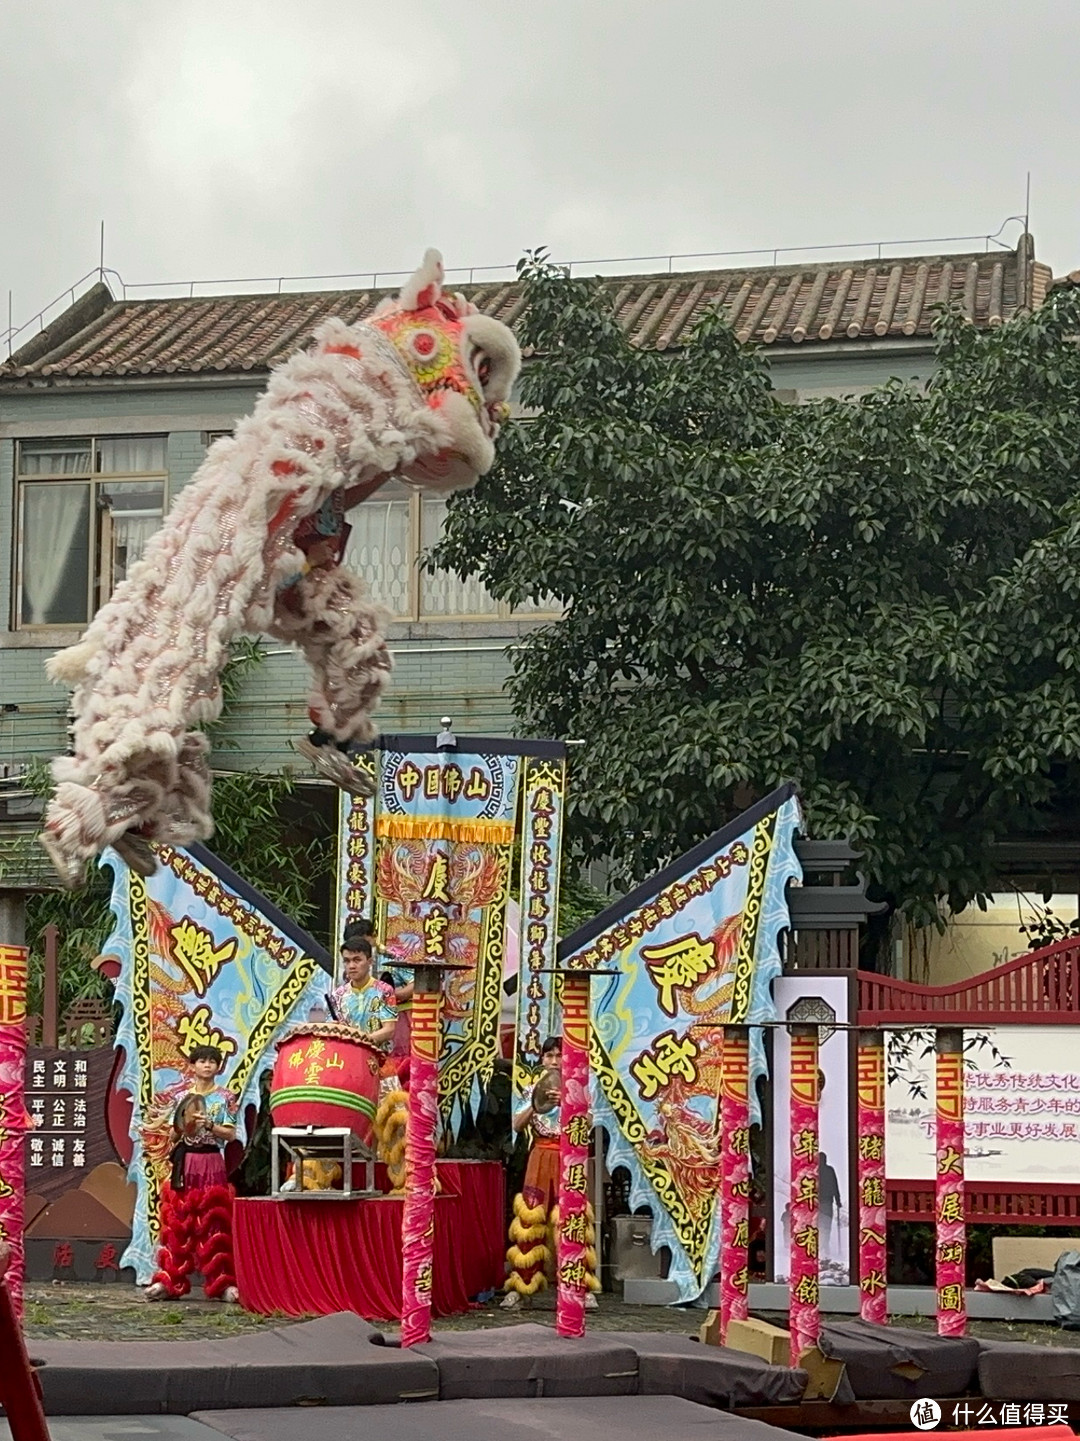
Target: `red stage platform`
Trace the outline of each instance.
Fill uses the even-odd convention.
[[[400,1318],[402,1265],[401,1240],[403,1201],[396,1197],[337,1200],[249,1198],[235,1201],[234,1242],[237,1281],[242,1305],[260,1314],[326,1315],[349,1310],[371,1321]],[[466,1312],[470,1299],[483,1292],[501,1288],[505,1275],[504,1173],[500,1164],[488,1162],[438,1162],[442,1192],[436,1201],[432,1307],[436,1317]]]

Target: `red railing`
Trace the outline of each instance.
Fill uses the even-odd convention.
[[[1020,1225],[1071,1228],[1080,1228],[1080,1186],[1055,1185],[1049,1191],[1045,1184],[1029,1183],[987,1184],[968,1181],[965,1185],[965,1213],[967,1224]],[[933,1181],[886,1181],[887,1218],[892,1221],[933,1223],[935,1214]]]
[[[923,986],[860,972],[858,1023],[867,1026],[981,1026],[1024,1023],[1030,1020],[1053,1025],[1080,1025],[1080,939],[1068,939],[1044,948],[958,984],[944,987]]]

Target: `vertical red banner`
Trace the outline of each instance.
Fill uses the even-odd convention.
[[[790,1045],[790,1078],[791,1192],[789,1207],[790,1249],[790,1300],[789,1319],[791,1364],[796,1367],[803,1352],[817,1342],[820,1329],[819,1290],[819,1141],[818,1122],[819,1100],[819,1048],[817,1028],[793,1026]]]
[[[417,968],[413,1002],[410,1046],[409,1111],[406,1135],[406,1178],[402,1228],[402,1283],[401,1344],[405,1347],[428,1341],[431,1333],[435,1195],[435,1165],[438,1098],[439,1019],[441,996],[440,977],[425,976],[422,968]]]
[[[966,1243],[964,1154],[963,1031],[944,1028],[937,1033],[936,1080],[936,1186],[935,1191],[937,1316],[938,1333],[943,1336],[961,1337],[966,1331],[966,1299],[965,1295]]]
[[[21,1317],[24,1271],[24,1207],[25,1185],[24,1137],[26,1127],[25,1085],[26,1025],[26,998],[29,950],[23,946],[0,945],[0,1243],[6,1243],[10,1249],[7,1283],[16,1315]]]
[[[747,1028],[740,1026],[727,1026],[723,1032],[720,1120],[721,1241],[720,1264],[720,1332],[722,1344],[726,1339],[728,1324],[733,1320],[745,1320],[748,1316],[749,1203],[750,1193],[749,1094],[749,1041]]]
[[[585,1333],[585,1305],[588,1288],[589,1262],[588,1163],[591,1122],[589,1107],[589,1078],[590,976],[566,971],[561,977],[562,1015],[562,1088],[560,1122],[560,1180],[558,1204],[556,1329],[559,1336],[581,1338]]]
[[[885,1071],[884,1036],[883,1032],[861,1031],[859,1035],[857,1059],[858,1135],[858,1224],[860,1315],[863,1320],[883,1324],[888,1321],[885,1177]]]

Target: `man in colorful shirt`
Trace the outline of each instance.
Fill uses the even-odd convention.
[[[373,947],[374,969],[380,981],[392,988],[397,1008],[397,1022],[390,1053],[396,1060],[407,1059],[410,1053],[411,1012],[414,989],[414,967],[395,964],[398,955],[392,947],[381,950],[376,949],[374,927],[371,921],[365,919],[351,922],[345,933],[344,946],[348,947],[351,941],[366,937]]]
[[[337,1019],[360,1030],[371,1044],[384,1053],[389,1053],[397,1024],[397,1006],[392,987],[374,978],[372,974],[373,960],[372,942],[368,937],[348,934],[342,946],[342,958],[346,984],[335,990],[332,996],[334,1014]]]

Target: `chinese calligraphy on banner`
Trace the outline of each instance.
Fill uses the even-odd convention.
[[[770,985],[781,969],[776,936],[788,923],[786,885],[802,874],[792,846],[800,812],[793,787],[785,785],[564,941],[558,951],[564,966],[612,967],[619,977],[595,982],[591,1056],[594,1074],[594,1116],[609,1135],[608,1167],[625,1166],[631,1175],[631,1207],[649,1206],[653,1212],[652,1246],[671,1248],[670,1279],[678,1285],[680,1301],[696,1299],[715,1274],[719,1248],[718,1104],[724,1023],[747,1024],[775,1019]],[[755,1080],[766,1069],[761,1030],[750,1029],[749,1095],[756,1120]]]
[[[468,966],[445,979],[439,1073],[442,1124],[455,1135],[498,1055],[511,865],[523,788],[534,804],[527,814],[524,858],[536,854],[536,880],[544,883],[552,922],[544,955],[553,956],[561,820],[551,804],[543,814],[537,806],[536,767],[550,767],[562,775],[562,745],[460,737],[458,748],[438,750],[433,737],[387,736],[358,762],[377,780],[377,794],[370,799],[342,796],[339,827],[338,920],[340,931],[351,919],[372,918],[380,947],[405,966],[445,958]]]
[[[520,911],[520,962],[518,976],[514,1086],[519,1096],[535,1083],[541,1068],[541,1049],[545,1040],[561,1030],[559,1001],[551,971],[556,956],[562,835],[565,804],[565,760],[561,757],[530,760],[523,788]]]
[[[1037,1182],[1072,1184],[1076,1177],[1075,1150],[1080,1139],[1080,1067],[1076,1059],[1075,1027],[1013,1026],[965,1032],[964,1103],[965,1174],[969,1181],[998,1183]],[[891,1066],[887,1090],[886,1152],[890,1180],[931,1179],[935,1174],[935,1065],[931,1033],[913,1035],[910,1058],[900,1067]]]
[[[244,1108],[258,1103],[260,1078],[274,1063],[273,1045],[291,1020],[304,1017],[325,993],[330,962],[327,953],[201,846],[183,852],[159,846],[157,873],[147,881],[129,870],[111,850],[104,855],[114,872],[112,903],[116,927],[105,948],[122,963],[114,994],[123,1011],[115,1043],[125,1057],[117,1085],[132,1096],[132,1158],[129,1175],[138,1190],[131,1243],[120,1264],[134,1267],[139,1284],[148,1282],[153,1272],[161,1185],[168,1175],[169,1125],[176,1101],[192,1082],[188,1056],[195,1047],[212,1044],[226,1056],[219,1082],[236,1096],[240,1113],[239,1139],[243,1140]]]

